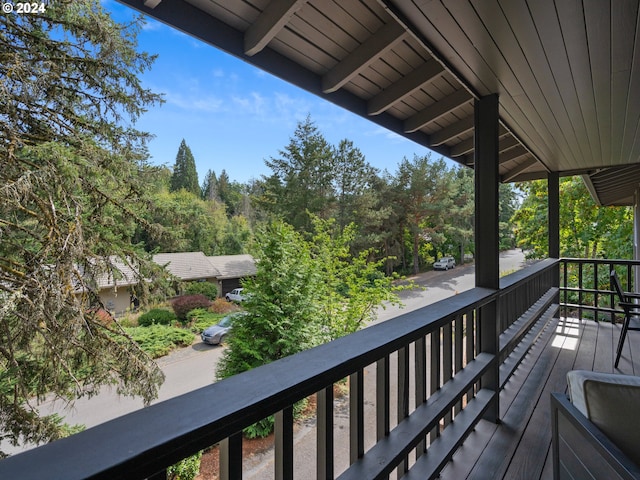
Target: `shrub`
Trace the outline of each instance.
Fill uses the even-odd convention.
[[[220,313],[224,314],[240,310],[239,307],[235,304],[231,302],[227,302],[224,298],[216,298],[213,302],[209,310],[215,313]]]
[[[166,355],[176,348],[190,345],[194,342],[194,337],[193,333],[185,329],[162,325],[151,325],[147,327],[141,327],[127,328],[125,330],[140,347],[153,358],[157,358]]]
[[[218,295],[218,291],[217,287],[214,283],[208,282],[187,282],[184,286],[184,291],[186,294],[193,295],[200,294],[205,296],[212,301],[216,299]]]
[[[198,308],[209,308],[212,302],[205,296],[201,294],[197,294],[195,295],[186,295],[175,298],[171,303],[173,309],[177,317],[183,324],[187,322],[187,314],[192,310]]]
[[[167,479],[174,480],[194,480],[199,473],[202,454],[202,451],[192,456],[184,459],[167,469]]]
[[[171,325],[177,319],[176,315],[172,312],[167,310],[161,309],[153,309],[141,315],[138,319],[138,325],[142,327],[147,327],[154,324],[161,325]]]
[[[197,333],[201,332],[208,327],[217,324],[225,315],[198,308],[191,311],[188,315],[190,329],[193,333]]]

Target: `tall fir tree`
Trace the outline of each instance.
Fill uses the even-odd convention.
[[[189,147],[183,138],[179,148],[173,170],[170,187],[171,191],[176,191],[184,189],[201,197],[201,189],[199,184],[195,161],[192,153]]]
[[[76,0],[72,2],[49,2],[45,12],[37,14],[0,16],[0,236],[0,440],[9,443],[42,443],[59,437],[65,432],[54,416],[41,416],[36,400],[57,398],[69,401],[97,393],[100,385],[111,384],[123,395],[141,395],[147,403],[154,399],[164,376],[157,365],[127,336],[117,321],[109,323],[87,306],[100,307],[98,279],[120,277],[119,264],[126,264],[138,273],[138,298],[143,300],[154,266],[150,258],[129,242],[136,227],[150,227],[140,213],[148,203],[146,179],[151,175],[145,163],[147,134],[134,128],[137,117],[161,98],[144,88],[137,77],[149,68],[154,57],[136,51],[136,34],[143,27],[140,17],[126,25],[117,24],[103,9],[99,0]]]

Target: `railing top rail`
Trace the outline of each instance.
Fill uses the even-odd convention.
[[[623,265],[640,266],[640,260],[622,259],[612,259],[590,258],[561,258],[561,262],[584,264],[592,264],[607,265],[612,264]]]
[[[425,335],[471,309],[481,306],[494,299],[498,292],[490,289],[474,288],[449,298],[328,343],[115,419],[72,436],[0,461],[0,478],[40,479],[45,478],[83,479],[88,478],[141,478],[230,436],[267,415],[278,411],[330,385]]]
[[[541,274],[556,266],[561,260],[548,258],[548,259],[541,260],[525,268],[510,274],[500,279],[500,290],[503,295],[509,291],[519,286],[528,282],[533,276]]]

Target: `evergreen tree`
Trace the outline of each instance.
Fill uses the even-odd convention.
[[[293,136],[285,149],[280,152],[281,157],[265,161],[266,165],[273,171],[273,175],[264,178],[264,193],[260,200],[262,208],[282,219],[300,231],[310,232],[312,228],[309,212],[326,219],[332,217],[335,200],[333,185],[335,172],[333,153],[331,147],[308,116],[304,122],[299,123]]]
[[[147,134],[134,129],[135,119],[160,98],[142,87],[137,76],[149,68],[154,58],[136,51],[136,36],[142,25],[140,17],[128,25],[117,24],[103,11],[100,0],[76,0],[72,2],[48,2],[46,11],[34,15],[0,15],[0,261],[0,439],[12,442],[45,442],[59,437],[63,431],[57,418],[39,416],[36,401],[46,396],[69,400],[96,393],[101,385],[113,383],[121,394],[142,396],[147,403],[156,397],[163,375],[157,366],[123,331],[117,322],[107,323],[87,307],[100,305],[96,284],[101,277],[119,278],[116,263],[127,263],[139,273],[140,293],[145,293],[153,266],[150,259],[129,244],[136,226],[146,224],[139,211],[147,202],[143,181],[150,173],[145,163]]]
[[[201,189],[201,195],[203,200],[220,200],[217,192],[217,186],[218,182],[215,172],[209,169],[205,175]]]
[[[201,195],[201,189],[199,185],[195,161],[191,151],[183,138],[180,144],[173,170],[170,189],[172,192],[182,189],[199,196]]]

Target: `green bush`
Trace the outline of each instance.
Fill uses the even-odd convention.
[[[172,312],[167,310],[161,309],[153,309],[143,314],[138,318],[138,325],[142,327],[147,327],[154,324],[161,325],[170,325],[177,320],[176,315]]]
[[[147,327],[142,327],[126,328],[125,330],[140,347],[153,358],[157,358],[166,355],[176,348],[192,345],[194,339],[194,335],[191,331],[180,328],[163,325],[154,324]]]
[[[214,283],[208,282],[188,282],[184,284],[184,293],[191,295],[201,294],[213,301],[218,297],[218,291],[217,287]]]
[[[194,480],[199,473],[202,454],[202,451],[192,456],[184,459],[167,469],[167,480]]]
[[[199,333],[208,327],[216,324],[225,316],[224,314],[214,313],[204,309],[198,308],[189,312],[187,315],[189,321],[190,329],[193,333]]]

